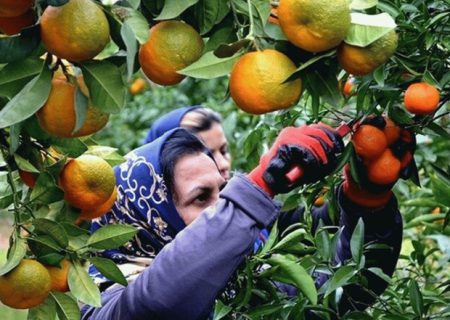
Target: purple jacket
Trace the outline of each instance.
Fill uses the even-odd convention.
[[[206,319],[211,311],[217,294],[223,289],[236,269],[253,250],[253,245],[261,229],[271,225],[280,213],[280,205],[255,186],[243,175],[239,174],[232,178],[222,191],[215,212],[208,211],[203,214],[193,223],[180,232],[172,242],[165,246],[152,263],[138,278],[126,287],[120,287],[108,290],[102,294],[102,308],[86,306],[82,307],[82,319],[100,320],[113,319],[154,319],[175,320]],[[385,256],[375,264],[390,275],[395,266],[400,248],[402,229],[401,219],[394,200],[382,212],[372,213],[373,217],[383,215],[383,220],[372,227],[366,228],[366,241],[378,240],[394,248],[390,255]],[[349,243],[352,231],[359,217],[371,220],[372,215],[352,205],[339,194],[339,201],[342,207],[340,224],[345,226],[336,259],[344,259],[351,256]],[[321,208],[315,215],[326,219],[326,208]]]

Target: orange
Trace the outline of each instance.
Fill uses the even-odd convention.
[[[386,117],[384,117],[386,123],[385,127],[383,131],[386,137],[387,143],[390,146],[400,138],[401,128],[397,125],[390,119]]]
[[[50,276],[46,268],[42,264],[37,261],[29,259],[23,259],[15,268],[6,274],[0,277],[0,301],[4,304],[13,308],[20,309],[26,309],[34,307],[42,303],[47,297],[50,291],[51,285],[51,281]]]
[[[173,85],[182,81],[185,76],[176,72],[186,67],[199,59],[202,54],[204,45],[202,38],[196,30],[184,22],[171,20],[157,23],[150,29],[148,41],[142,45],[139,51],[139,62],[142,69],[146,76],[152,81],[161,85]]]
[[[94,219],[103,215],[109,211],[110,211],[114,204],[117,198],[117,187],[115,187],[113,192],[108,200],[102,204],[97,207],[92,209],[93,210],[82,210],[79,216],[79,219],[85,220],[89,220]]]
[[[347,0],[337,0],[333,1],[323,0],[280,0],[278,8],[278,18],[281,29],[291,43],[307,51],[314,52],[326,51],[339,45],[346,36],[351,24],[350,7]]]
[[[36,113],[40,124],[43,130],[52,135],[65,138],[85,136],[96,132],[103,128],[107,123],[109,119],[109,114],[101,111],[92,105],[89,100],[84,125],[77,131],[73,133],[76,123],[75,100],[75,92],[76,88],[74,84],[70,83],[63,74],[55,73],[52,82],[51,91],[47,100],[43,107]],[[81,91],[84,95],[89,96],[89,93],[82,76],[77,76],[77,83]]]
[[[344,85],[343,89],[342,90],[345,97],[349,97],[349,96],[353,95],[354,91],[354,78],[350,76],[349,76],[347,80]]]
[[[34,0],[0,0],[0,17],[16,17],[22,15],[32,7],[34,3]]]
[[[21,179],[24,183],[26,185],[30,188],[34,188],[35,184],[36,184],[37,174],[35,173],[19,170],[19,175]]]
[[[138,79],[134,80],[129,89],[130,93],[133,95],[135,95],[141,92],[145,88],[146,82],[145,80],[141,78],[136,78]]]
[[[358,76],[367,75],[386,62],[395,53],[398,42],[398,37],[394,30],[392,30],[374,42],[365,47],[358,47],[343,42],[339,47],[337,52],[337,56],[339,63],[344,70],[351,74]]]
[[[407,89],[404,96],[404,104],[406,109],[410,112],[417,115],[426,115],[434,112],[437,108],[439,104],[440,99],[440,95],[438,90],[433,86],[429,84],[424,82],[416,83],[410,85]]]
[[[64,167],[60,175],[59,183],[65,194],[65,200],[74,207],[85,210],[91,210],[96,208],[110,199],[115,187],[115,176],[112,167],[103,159],[97,156],[89,155],[82,155],[77,158],[70,160]]]
[[[60,267],[56,266],[45,266],[49,273],[51,280],[51,291],[54,291],[65,292],[69,291],[68,280],[68,275],[69,269],[72,264],[69,260],[65,259],[63,259],[60,264]]]
[[[15,17],[0,17],[0,32],[1,32],[7,35],[13,35],[19,33],[24,28],[32,25],[35,19],[35,15],[33,11],[29,10],[23,14]]]
[[[40,24],[42,42],[49,52],[63,59],[78,62],[91,59],[103,50],[110,40],[110,31],[107,19],[101,8],[91,0],[71,0],[63,5],[58,7],[48,6],[42,14]]]
[[[251,114],[261,114],[281,109],[285,109],[297,103],[301,95],[302,87],[301,79],[285,82],[285,81],[296,69],[295,65],[287,56],[280,52],[272,49],[247,53],[240,58],[235,64],[232,69],[229,81],[231,96],[239,108]]]
[[[354,146],[356,153],[360,156],[365,160],[370,159],[374,159],[378,157],[385,151],[388,146],[387,140],[385,135],[383,131],[371,125],[361,125],[353,135],[351,140]]]
[[[378,158],[370,162],[367,166],[367,176],[370,181],[374,183],[381,184],[388,184],[395,183],[399,177],[401,166],[400,160],[395,157],[390,149],[386,149]]]

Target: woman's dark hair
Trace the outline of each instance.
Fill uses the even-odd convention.
[[[161,152],[160,161],[162,169],[164,180],[170,191],[173,193],[174,179],[174,170],[177,160],[186,155],[190,155],[199,153],[203,153],[209,156],[214,162],[214,158],[209,150],[195,135],[184,129],[180,129],[172,134],[168,140],[167,139]]]
[[[208,108],[198,108],[188,112],[183,118],[179,126],[188,130],[193,133],[203,132],[201,131],[209,130],[214,123],[222,124],[222,120],[221,116],[216,112]]]

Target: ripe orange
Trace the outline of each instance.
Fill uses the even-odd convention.
[[[42,14],[40,24],[42,41],[49,52],[61,58],[77,62],[91,59],[103,50],[110,40],[110,31],[107,19],[101,8],[91,0],[71,0],[63,5],[58,7],[48,6]]]
[[[350,97],[354,92],[354,78],[351,76],[350,75],[344,85],[343,89],[342,90],[345,97]]]
[[[65,292],[69,291],[68,280],[68,275],[69,269],[72,264],[69,260],[65,259],[60,262],[60,267],[56,266],[45,266],[49,273],[51,280],[51,291],[54,291]]]
[[[404,101],[405,108],[410,112],[417,115],[424,115],[429,114],[434,112],[439,105],[440,97],[439,91],[433,86],[429,84],[424,82],[416,83],[410,85],[405,92]]]
[[[324,51],[335,47],[340,44],[347,34],[351,25],[350,8],[347,0],[336,0],[331,2],[326,0],[280,0],[278,8],[278,18],[281,28],[288,39],[295,45],[307,51],[314,52]]]
[[[351,140],[354,146],[356,153],[360,156],[365,160],[375,159],[381,155],[385,151],[388,146],[387,140],[385,134],[379,129],[371,125],[361,125],[358,129],[353,135]]]
[[[401,128],[397,125],[390,119],[386,117],[384,117],[385,121],[386,121],[386,125],[383,131],[386,137],[387,143],[390,146],[400,138]]]
[[[301,80],[297,79],[289,82],[284,82],[296,69],[295,65],[287,56],[280,52],[272,49],[268,49],[263,51],[250,52],[242,56],[235,64],[231,72],[230,81],[230,89],[231,95],[236,104],[243,110],[252,114],[261,114],[281,109],[285,109],[297,103],[301,95],[302,85]]]
[[[132,95],[135,95],[139,93],[145,88],[146,82],[145,80],[141,78],[137,78],[131,85],[129,89],[129,90]]]
[[[19,175],[21,179],[24,183],[26,185],[30,188],[34,188],[35,184],[36,184],[37,174],[35,173],[19,170]]]
[[[22,15],[32,7],[34,3],[34,0],[0,0],[0,17],[16,17]]]
[[[91,220],[99,217],[110,211],[114,204],[117,198],[117,187],[115,187],[113,192],[108,200],[102,204],[97,207],[90,210],[82,210],[78,218],[84,220]]]
[[[64,191],[65,200],[74,207],[84,210],[92,210],[109,200],[115,188],[115,176],[112,167],[103,159],[97,156],[89,155],[82,155],[77,158],[70,160],[64,167],[60,175],[59,183]]]
[[[5,275],[0,277],[0,301],[4,304],[13,308],[20,309],[26,309],[34,307],[42,303],[47,297],[50,291],[51,285],[51,281],[50,276],[46,268],[42,264],[37,261],[28,259],[23,259],[16,267]]]
[[[14,17],[0,17],[0,32],[1,32],[7,35],[13,35],[19,33],[24,28],[33,24],[35,19],[35,15],[32,10],[28,10],[28,11],[21,15]]]
[[[395,157],[390,149],[386,149],[381,155],[381,156],[370,162],[367,167],[367,176],[370,181],[374,183],[381,184],[390,184],[396,182],[399,177],[401,166],[400,160]]]
[[[373,71],[378,67],[386,62],[395,52],[398,42],[398,37],[394,30],[393,30],[388,33],[366,47],[357,47],[343,42],[339,47],[337,52],[337,56],[339,63],[344,70],[351,74],[359,76],[366,75]]]
[[[101,111],[88,102],[88,107],[84,124],[78,131],[74,132],[76,123],[75,100],[75,92],[76,88],[74,84],[70,83],[63,74],[55,73],[53,78],[51,91],[47,100],[43,107],[37,113],[38,120],[43,130],[52,135],[65,138],[85,136],[96,132],[103,128],[107,123],[109,119],[109,114]],[[84,95],[89,96],[89,92],[81,75],[76,79],[80,89]]]
[[[182,81],[185,76],[176,72],[186,67],[199,59],[202,54],[204,45],[202,38],[196,30],[184,22],[171,20],[158,23],[151,28],[148,41],[139,49],[139,62],[142,69],[146,76],[152,81],[161,85],[173,85]]]

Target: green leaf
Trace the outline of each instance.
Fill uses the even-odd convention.
[[[31,200],[36,200],[44,204],[49,204],[63,199],[64,195],[63,190],[58,187],[54,179],[50,174],[46,172],[42,172],[38,177],[36,184],[33,189],[31,195]]]
[[[371,8],[377,5],[378,4],[378,0],[352,0],[350,6],[351,9],[358,10],[363,10]]]
[[[84,95],[79,86],[77,85],[75,89],[75,107],[76,121],[75,126],[72,132],[72,134],[74,134],[79,130],[81,129],[85,122],[88,106],[88,101],[89,101],[88,97]]]
[[[19,61],[15,61],[8,64],[0,70],[0,96],[6,97],[10,99],[14,97],[33,77],[40,73],[42,69],[43,65],[43,60],[34,58],[29,58],[24,60]]]
[[[204,52],[215,50],[220,44],[228,43],[232,43],[237,41],[236,35],[233,32],[233,25],[230,23],[222,23],[214,28],[212,33],[205,45]]]
[[[125,158],[117,152],[117,148],[113,148],[108,146],[104,146],[94,145],[88,147],[88,151],[85,152],[85,154],[95,155],[100,157],[106,161],[112,166],[114,166],[123,163],[125,160]]]
[[[141,12],[134,10],[129,10],[129,17],[125,20],[124,24],[126,24],[130,29],[133,33],[135,38],[137,39],[140,44],[144,44],[148,40],[149,34],[149,25],[146,19],[142,14]]]
[[[100,110],[110,113],[119,113],[125,104],[126,92],[126,87],[122,79],[120,69],[113,64],[107,61],[91,61],[82,63],[80,66],[89,91],[92,104]]]
[[[35,229],[34,231],[38,234],[46,234],[52,237],[62,248],[66,248],[68,244],[68,236],[63,226],[57,222],[49,219],[38,218],[33,221],[33,226],[34,224]]]
[[[298,243],[302,240],[304,239],[306,232],[304,229],[298,229],[291,232],[281,239],[272,249],[273,250],[281,250],[288,247]]]
[[[360,218],[353,232],[350,243],[351,252],[353,260],[355,261],[358,266],[363,253],[364,237],[364,223],[362,219],[363,218]]]
[[[127,53],[126,57],[127,61],[127,80],[130,80],[133,74],[135,60],[138,48],[137,42],[133,31],[127,22],[125,22],[122,26],[121,31],[121,35],[127,49],[126,51]]]
[[[229,10],[229,8],[225,2],[221,0],[199,0],[197,4],[194,7],[194,11],[195,19],[199,27],[200,34],[203,35],[209,32],[213,27],[213,26],[221,21]]]
[[[106,258],[98,257],[91,257],[89,260],[97,269],[102,275],[111,280],[124,286],[127,286],[128,283],[126,279],[120,270],[115,263],[111,260]]]
[[[53,148],[62,154],[64,154],[70,157],[77,157],[84,153],[89,148],[79,139],[71,139],[51,137],[50,142]]]
[[[200,0],[186,0],[182,1],[176,0],[167,0],[164,2],[164,6],[161,12],[155,19],[156,20],[167,20],[172,19],[177,17],[188,8],[197,3]]]
[[[214,312],[213,320],[219,320],[223,318],[230,313],[233,309],[233,308],[224,304],[223,303],[221,300],[217,300],[215,305]]]
[[[40,40],[40,29],[39,24],[35,24],[37,25],[23,29],[19,35],[17,35],[6,37],[0,37],[0,63],[9,63],[9,62],[22,60],[28,56],[39,46]]]
[[[43,106],[47,99],[51,88],[51,80],[52,74],[47,65],[44,65],[40,74],[32,79],[29,83],[24,86],[22,90],[9,101],[4,108],[0,110],[0,128],[4,128],[20,122],[30,117]]]
[[[326,286],[325,297],[327,296],[337,289],[345,285],[350,283],[349,281],[357,272],[357,271],[354,267],[350,266],[341,266],[337,271],[330,280],[329,280],[323,285]]]
[[[17,165],[19,168],[20,169],[27,172],[38,173],[39,173],[39,170],[34,166],[26,159],[15,153],[14,156],[15,161]]]
[[[433,194],[437,201],[438,202],[448,207],[450,207],[450,185],[437,178],[436,176],[431,176],[431,185],[433,192]]]
[[[417,283],[414,279],[410,279],[409,288],[409,295],[411,302],[412,307],[416,315],[420,317],[423,315],[424,309],[423,298]]]
[[[6,263],[0,267],[0,276],[4,275],[16,267],[21,261],[25,255],[27,249],[25,240],[21,238],[15,238],[13,243],[9,250]]]
[[[336,108],[341,108],[344,104],[344,99],[342,94],[339,89],[338,82],[337,78],[334,72],[329,68],[328,69],[319,71],[317,70],[312,71],[305,74],[305,82],[308,82],[309,87],[314,87],[316,91],[320,96],[323,101]]]
[[[115,225],[106,225],[95,231],[88,240],[87,245],[93,248],[102,249],[109,249],[116,248],[122,245],[131,239],[135,236],[138,230],[134,227],[130,225],[117,224]]]
[[[41,304],[36,307],[29,309],[28,316],[27,320],[44,320],[55,319],[56,315],[56,306],[55,302],[52,297],[51,298],[52,293],[50,293],[49,297]]]
[[[284,272],[289,279],[291,284],[295,285],[305,296],[313,305],[317,304],[317,291],[314,282],[312,278],[301,265],[283,255],[272,255],[267,261],[272,267],[277,266]]]
[[[393,18],[389,14],[385,12],[375,15],[370,15],[361,13],[351,12],[352,23],[349,31],[346,36],[344,40],[348,44],[360,47],[365,47],[369,45],[388,33],[392,30],[396,28],[396,24]]]
[[[77,303],[73,298],[68,295],[61,292],[53,291],[50,293],[50,297],[54,300],[59,320],[80,320],[81,316],[80,310]]]
[[[368,270],[379,277],[385,281],[389,284],[392,282],[391,276],[390,278],[387,274],[385,274],[381,268],[373,267],[366,269]]]
[[[303,63],[297,68],[295,72],[290,75],[284,82],[288,82],[296,79],[299,78],[302,73],[300,72],[317,62],[325,58],[331,57],[336,54],[335,50],[330,51],[330,52],[316,56]]]
[[[94,283],[92,279],[88,274],[84,267],[77,261],[69,268],[68,278],[68,282],[71,293],[79,300],[84,303],[88,304],[95,307],[101,307],[101,297],[99,289]]]
[[[261,256],[263,256],[272,249],[273,246],[277,239],[279,231],[278,228],[278,220],[276,220],[270,231],[269,237],[263,247],[261,251],[258,255]]]
[[[183,69],[178,71],[178,73],[195,78],[206,79],[211,79],[227,75],[230,73],[233,66],[236,61],[241,57],[242,53],[237,53],[231,57],[223,58],[219,58],[215,56],[213,52],[209,51],[204,54],[200,59]]]
[[[328,260],[332,258],[331,251],[331,242],[329,236],[329,235],[326,229],[322,228],[323,224],[322,221],[320,221],[318,229],[315,236],[315,240],[317,249],[324,260]]]

